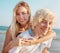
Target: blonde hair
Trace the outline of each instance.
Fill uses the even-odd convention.
[[[33,19],[33,23],[32,26],[33,24],[32,28],[34,28],[34,26],[38,23],[43,19],[44,19],[50,22],[51,21],[52,22],[51,26],[53,27],[54,22],[55,20],[55,16],[53,12],[46,8],[44,8],[42,9],[37,11]]]
[[[27,24],[29,24],[31,15],[30,9],[27,3],[22,1],[18,3],[15,7],[13,13],[14,11],[13,16],[13,18],[10,28],[12,36],[12,40],[13,39],[16,37],[18,30],[18,25],[16,21],[16,15],[18,8],[22,6],[26,8],[27,10],[28,15],[29,13],[29,20]]]

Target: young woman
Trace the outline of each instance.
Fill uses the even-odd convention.
[[[30,29],[30,22],[31,14],[29,6],[26,2],[20,1],[22,2],[20,2],[15,6],[14,10],[13,19],[11,24],[8,29],[6,33],[6,36],[3,49],[2,53],[8,53],[8,51],[12,48],[16,46],[19,46],[20,39],[16,37],[19,36],[17,35],[28,29],[29,27]]]

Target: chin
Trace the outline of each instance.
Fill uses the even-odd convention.
[[[22,25],[26,25],[26,23],[19,23]]]

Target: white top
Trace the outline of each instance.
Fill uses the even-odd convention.
[[[25,46],[24,44],[24,46],[20,46],[14,47],[8,51],[10,52],[8,53],[42,53],[42,50],[46,47],[50,48],[49,47],[51,46],[52,38],[44,42],[37,44],[29,46]],[[30,28],[29,30],[27,30],[23,32],[20,34],[19,35],[20,37],[25,38],[33,38],[32,32]],[[31,37],[31,35],[32,35],[32,36]]]

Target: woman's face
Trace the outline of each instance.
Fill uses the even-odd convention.
[[[38,33],[41,34],[46,34],[48,30],[49,26],[49,24],[47,20],[42,19],[41,22],[37,23],[37,24],[34,28],[34,32],[38,34]]]
[[[26,23],[27,23],[29,19],[29,15],[27,13],[27,9],[25,7],[21,6],[22,7],[19,7],[16,13],[16,18],[17,22],[21,24],[22,25],[26,25]]]

